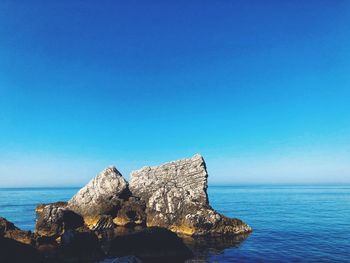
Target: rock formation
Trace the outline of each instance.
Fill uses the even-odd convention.
[[[145,225],[146,218],[145,209],[145,202],[132,196],[128,188],[128,184],[117,169],[114,167],[108,167],[100,173],[85,186],[70,200],[68,202],[67,208],[83,216],[86,225],[92,230],[101,230],[115,227],[116,226],[126,226]]]
[[[102,259],[105,252],[112,256],[119,256],[136,255],[146,262],[156,262],[169,262],[173,259],[177,262],[190,257],[192,253],[175,233],[181,234],[184,240],[190,238],[209,238],[213,240],[217,237],[249,233],[252,229],[239,219],[232,219],[218,213],[210,206],[207,193],[207,181],[208,175],[203,157],[197,154],[191,158],[170,162],[156,167],[145,167],[131,173],[131,180],[129,185],[115,167],[108,167],[100,173],[67,202],[58,202],[50,204],[39,204],[36,209],[37,217],[35,235],[18,229],[11,223],[0,217],[0,238],[8,238],[32,245],[41,256],[47,259],[65,259],[82,261]],[[198,247],[198,242],[194,242],[194,247]]]
[[[191,235],[205,235],[238,234],[250,232],[251,228],[240,220],[228,218],[216,212],[210,207],[207,194],[207,179],[208,175],[203,157],[199,155],[195,155],[191,159],[187,159],[170,162],[156,167],[145,167],[131,173],[131,178],[129,187],[133,195],[139,197],[146,202],[147,226],[157,226],[167,228],[177,233]]]

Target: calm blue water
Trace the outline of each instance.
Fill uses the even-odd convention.
[[[243,186],[225,187],[211,186],[208,191],[211,204],[214,208],[226,215],[240,218],[252,226],[255,231],[237,247],[225,249],[222,254],[209,256],[208,262],[298,262],[350,262],[350,186]],[[34,209],[37,203],[44,202],[52,202],[60,200],[67,200],[79,189],[73,188],[50,189],[0,189],[0,215],[7,218],[23,229],[33,230],[35,222],[35,216]]]

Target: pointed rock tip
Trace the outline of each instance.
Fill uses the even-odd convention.
[[[204,159],[202,155],[198,153],[197,153],[194,155],[193,156],[191,159]]]
[[[103,168],[103,172],[107,171],[110,172],[118,172],[119,174],[118,168],[113,165],[108,165],[104,170]]]

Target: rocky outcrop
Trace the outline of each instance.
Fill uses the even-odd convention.
[[[84,225],[84,221],[82,217],[78,214],[72,211],[67,208],[67,203],[61,202],[49,204],[44,204],[38,205],[36,209],[37,217],[35,233],[39,236],[51,237],[56,238],[63,234],[64,230],[75,229]]]
[[[191,250],[182,242],[187,238],[210,237],[210,241],[218,237],[241,234],[250,232],[251,228],[239,219],[229,218],[216,212],[209,204],[207,192],[207,181],[208,175],[203,157],[196,155],[189,159],[175,161],[154,167],[145,167],[137,171],[132,172],[129,185],[115,167],[108,167],[100,173],[85,186],[69,201],[38,205],[36,209],[37,217],[35,234],[21,230],[7,220],[0,218],[0,238],[10,245],[16,240],[36,248],[36,252],[46,260],[68,260],[74,262],[101,260],[105,254],[112,257],[120,257],[134,255],[140,258],[144,262],[182,262],[191,256],[191,251],[196,251],[196,247],[202,247],[202,242],[189,242]]]
[[[90,217],[95,217],[101,215],[110,215],[115,216],[120,207],[122,202],[130,196],[127,183],[118,170],[114,167],[108,167],[96,176],[71,199],[68,202],[68,208],[84,217],[84,219]]]
[[[133,195],[141,198],[146,204],[147,226],[157,226],[167,228],[177,233],[189,235],[205,235],[238,234],[250,232],[251,228],[239,219],[234,219],[228,218],[218,213],[210,207],[207,194],[207,181],[208,175],[203,157],[195,154],[192,158],[170,162],[156,167],[145,167],[131,173],[131,178],[129,186]]]

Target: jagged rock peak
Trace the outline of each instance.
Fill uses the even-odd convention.
[[[79,190],[77,194],[68,201],[68,208],[84,216],[93,216],[105,214],[110,214],[114,212],[116,207],[120,206],[120,201],[124,199],[130,194],[128,188],[128,184],[119,171],[113,166],[109,166],[101,172],[94,178],[85,186]]]

